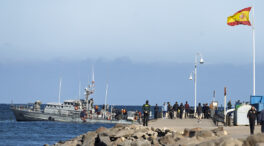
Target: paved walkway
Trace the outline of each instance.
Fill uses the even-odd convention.
[[[204,129],[210,129],[217,128],[211,119],[202,119],[199,123],[197,119],[159,119],[154,121],[149,122],[149,126],[160,128],[163,127],[169,128],[172,128],[178,131],[180,130],[184,130],[186,128],[196,128],[198,127]]]
[[[151,127],[160,128],[171,128],[177,131],[182,131],[186,128],[196,128],[198,127],[207,130],[217,128],[217,125],[216,127],[211,119],[202,119],[199,123],[197,119],[157,119],[159,120],[154,120],[149,122],[149,126]],[[223,128],[228,132],[228,134],[231,136],[235,138],[245,138],[250,135],[250,131],[249,126],[230,126],[232,127],[227,126]],[[258,126],[255,126],[255,133],[260,133],[261,129],[260,128],[262,127]]]

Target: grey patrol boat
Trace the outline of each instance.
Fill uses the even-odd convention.
[[[99,112],[98,106],[93,107],[93,98],[90,99],[89,96],[94,93],[94,81],[91,83],[85,90],[85,99],[75,100],[66,100],[62,103],[49,103],[45,104],[43,109],[40,101],[36,101],[34,104],[25,106],[11,106],[11,109],[13,112],[17,121],[52,121],[67,122],[90,123],[112,123],[116,124],[117,123],[128,124],[137,123],[137,121],[133,120],[135,118],[130,118],[122,119],[115,117],[121,117],[112,112],[112,106],[110,112],[108,106],[104,106]],[[132,113],[132,117],[135,115]]]

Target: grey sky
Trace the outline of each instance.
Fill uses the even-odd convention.
[[[98,0],[79,0],[75,1],[67,0],[25,0],[23,1],[17,0],[0,1],[0,50],[0,62],[50,60],[60,58],[67,60],[83,60],[87,58],[92,58],[96,59],[101,58],[113,59],[121,57],[128,57],[135,62],[193,62],[194,52],[201,52],[210,63],[231,63],[238,64],[251,62],[252,38],[250,27],[246,26],[231,27],[226,25],[226,18],[241,9],[252,5],[252,1],[240,0],[223,0],[219,1],[205,0],[167,0],[163,1],[159,0]],[[257,62],[264,62],[263,51],[263,41],[261,41],[261,36],[264,32],[264,20],[260,18],[264,12],[263,5],[264,1],[257,1],[255,11],[256,19],[256,30]]]
[[[173,101],[177,100],[182,101],[188,100],[192,104],[193,96],[193,82],[188,80],[188,76],[193,69],[194,56],[196,52],[200,52],[206,60],[205,64],[198,69],[198,96],[202,102],[210,102],[213,90],[217,90],[217,94],[221,96],[224,86],[228,87],[232,100],[241,99],[246,101],[251,93],[252,78],[252,34],[251,27],[245,26],[229,27],[226,23],[227,17],[244,8],[255,4],[256,39],[256,59],[257,63],[256,74],[256,93],[261,95],[263,90],[261,85],[264,81],[263,75],[264,53],[264,44],[262,40],[264,32],[264,18],[262,20],[264,1],[234,0],[131,0],[25,0],[1,0],[0,5],[0,82],[0,103],[8,103],[13,99],[17,102],[30,102],[39,99],[45,102],[54,101],[57,97],[58,78],[63,77],[62,99],[68,99],[77,96],[78,88],[78,79],[86,83],[92,64],[95,64],[97,89],[96,95],[98,104],[103,102],[105,83],[109,80],[110,88],[109,94],[112,98],[113,104],[141,104],[147,98],[151,99],[152,103],[158,103],[167,100]]]

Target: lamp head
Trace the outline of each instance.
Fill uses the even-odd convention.
[[[201,56],[200,63],[200,64],[204,64],[204,60]]]
[[[192,72],[189,77],[189,80],[192,80],[193,79],[192,74]]]

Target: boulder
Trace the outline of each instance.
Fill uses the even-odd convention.
[[[167,145],[176,143],[175,142],[175,141],[172,135],[168,135],[164,136],[159,139],[159,143],[162,145]]]
[[[197,128],[189,129],[185,128],[183,134],[183,136],[190,137],[192,137],[196,136],[197,132],[201,130],[201,128]]]
[[[100,133],[105,131],[108,130],[108,129],[104,127],[101,127],[97,129],[96,132],[96,133]]]
[[[56,146],[74,146],[81,145],[81,142],[77,140],[73,139],[68,141],[63,142],[59,142],[54,145]]]
[[[214,136],[213,132],[211,131],[205,130],[200,131],[196,132],[196,137],[198,138],[199,137],[206,138]]]
[[[221,137],[222,136],[226,136],[228,134],[226,130],[225,131],[223,127],[219,127],[217,128],[212,130],[212,131],[216,136]]]
[[[213,140],[208,141],[200,143],[200,144],[197,145],[199,146],[242,146],[243,144],[243,142],[237,139],[235,139],[231,137],[223,137]]]
[[[115,135],[115,137],[128,137],[132,135],[132,133],[133,135],[135,131],[133,130],[122,130],[118,131]]]
[[[94,146],[96,138],[97,138],[97,133],[93,132],[89,132],[83,135],[81,140],[83,145],[84,146]]]
[[[222,141],[220,141],[219,146],[242,146],[243,144],[243,142],[238,140],[231,137],[227,137],[227,138],[222,139]]]
[[[139,139],[143,137],[144,133],[140,132],[137,132],[132,135],[132,137],[136,138],[134,139]]]
[[[214,142],[216,141],[206,141],[208,142],[203,142],[199,144],[196,145],[198,146],[216,146],[218,145]]]
[[[123,128],[127,125],[121,124],[119,124],[119,123],[115,125],[114,128]]]
[[[154,131],[158,133],[157,137],[158,135],[158,137],[162,137],[166,135],[165,130],[160,130],[162,129],[158,128]]]
[[[112,143],[109,137],[108,136],[98,135],[98,140],[100,145],[111,145]]]
[[[257,145],[259,143],[264,143],[264,134],[259,133],[259,134],[249,136],[244,142],[244,145],[247,146]]]
[[[131,146],[149,146],[152,144],[147,140],[138,140],[131,142]]]

